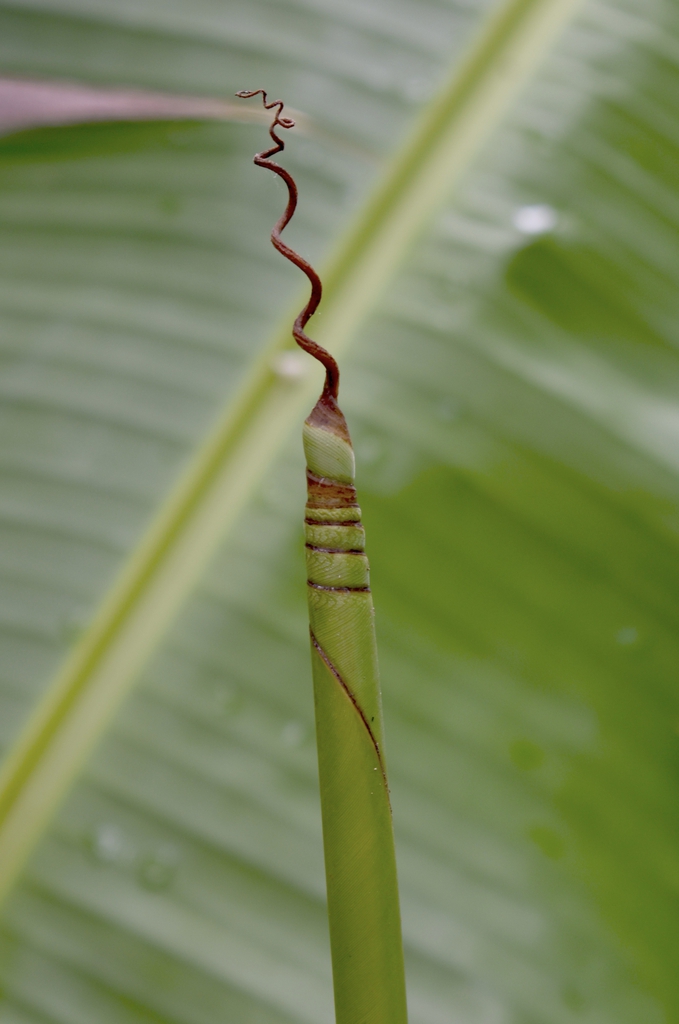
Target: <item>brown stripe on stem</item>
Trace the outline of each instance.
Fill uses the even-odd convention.
[[[352,519],[335,521],[334,520],[327,522],[307,517],[304,520],[305,525],[317,526],[346,527],[352,527],[363,528],[360,520]]]
[[[313,589],[331,592],[347,592],[370,593],[371,591],[369,586],[359,586],[355,587],[343,586],[333,586],[320,584],[307,579],[307,585]]]
[[[389,791],[385,767],[379,745],[368,721],[358,701],[346,683],[317,640],[312,630],[310,629],[311,642],[314,648],[329,670],[346,693],[359,715],[368,733],[375,750],[384,782],[387,798],[390,806]]]
[[[344,508],[357,506],[357,495],[355,487],[350,484],[345,484],[338,481],[318,476],[307,469],[307,491],[308,495],[307,508]]]
[[[305,546],[306,549],[323,553],[340,554],[362,555],[365,556],[365,551],[357,549],[333,548],[323,547],[307,543]]]

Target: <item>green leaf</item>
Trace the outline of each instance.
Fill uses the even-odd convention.
[[[69,784],[195,582],[219,540],[230,527],[266,471],[293,416],[299,417],[301,398],[308,405],[313,392],[306,383],[307,372],[300,370],[298,387],[274,370],[291,330],[287,324],[253,368],[234,402],[230,402],[129,558],[94,619],[38,704],[6,758],[0,777],[0,896],[6,893]],[[525,77],[541,47],[573,6],[571,0],[513,0],[492,19],[471,53],[431,105],[346,240],[328,276],[322,341],[335,352],[347,343],[405,249],[445,191],[469,149],[493,123],[499,109]],[[492,69],[502,60],[505,73],[498,77]]]
[[[317,335],[354,331],[401,258],[407,260],[344,360],[343,400],[355,439],[377,610],[412,1021],[650,1021],[676,1016],[676,628],[676,123],[677,75],[669,45],[678,25],[670,5],[621,2],[584,6],[443,210],[433,194],[366,286],[366,305],[320,313]],[[6,908],[1,971],[7,1021],[317,1021],[331,1016],[299,519],[303,503],[301,445],[291,442],[254,492],[38,848]],[[2,534],[2,740],[10,744],[162,501],[228,398],[232,416],[246,407],[253,363],[281,322],[295,278],[267,247],[281,194],[249,165],[258,129],[228,126],[166,128],[139,147],[41,161],[7,162],[0,172],[3,347]],[[433,4],[231,8],[74,3],[67,7],[3,7],[1,43],[7,70],[213,94],[262,83],[308,113],[325,131],[288,147],[303,197],[295,242],[315,259],[328,253],[376,178],[416,114],[411,98],[444,81],[481,12]],[[279,365],[272,387],[299,394],[309,386]],[[282,422],[258,413],[264,445],[281,444]],[[541,239],[525,227],[555,220]]]

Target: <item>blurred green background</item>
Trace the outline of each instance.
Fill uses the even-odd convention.
[[[354,437],[376,604],[412,1024],[670,1024],[679,1019],[679,685],[679,358],[678,10],[670,0],[585,0],[410,252],[343,358],[342,402]],[[5,907],[0,938],[1,1024],[330,1024],[332,1009],[302,556],[303,459],[298,434],[281,439],[280,452],[43,837]],[[0,138],[0,740],[6,752],[224,403],[235,403],[250,366],[305,289],[268,241],[284,197],[280,184],[251,166],[265,136],[261,125],[184,121],[40,128]],[[221,97],[262,85],[310,118],[306,130],[287,139],[286,164],[297,178],[302,199],[289,242],[322,266],[412,126],[477,34],[492,0],[4,0],[0,4],[1,73]]]

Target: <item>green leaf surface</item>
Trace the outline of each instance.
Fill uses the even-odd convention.
[[[198,450],[127,561],[101,607],[35,709],[4,762],[0,779],[0,895],[4,897],[62,796],[207,563],[221,536],[232,528],[234,520],[268,468],[292,417],[299,418],[300,400],[311,403],[306,371],[295,373],[297,388],[277,366],[291,357],[300,368],[299,354],[289,355],[289,323],[262,354]],[[462,164],[486,134],[573,6],[571,0],[512,0],[492,17],[471,51],[427,109],[344,242],[326,279],[322,342],[337,354],[347,343],[431,213],[446,195]]]
[[[354,437],[376,604],[412,1021],[653,1023],[677,1017],[677,605],[677,128],[676,10],[667,2],[585,3],[431,225],[407,248],[406,260],[344,358],[343,401]],[[315,1022],[332,1019],[302,555],[303,464],[300,441],[279,436],[280,460],[258,487],[44,837],[6,907],[2,935],[1,1022]],[[282,193],[250,166],[262,129],[243,126],[139,126],[36,132],[18,159],[16,138],[0,143],[2,375],[0,590],[2,743],[8,749],[226,400],[235,408],[254,361],[281,323],[298,280],[267,245]],[[60,3],[2,4],[0,51],[4,71],[217,95],[264,84],[323,126],[288,147],[303,199],[290,240],[314,259],[330,259],[344,229],[479,26],[484,6],[437,3],[297,4]]]

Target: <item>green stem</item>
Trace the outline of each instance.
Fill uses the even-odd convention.
[[[407,1024],[403,955],[394,843],[384,750],[382,715],[373,607],[363,529],[353,484],[354,468],[353,452],[343,415],[324,392],[304,427],[304,443],[307,462],[308,494],[305,522],[310,629],[328,907],[337,1024]]]

